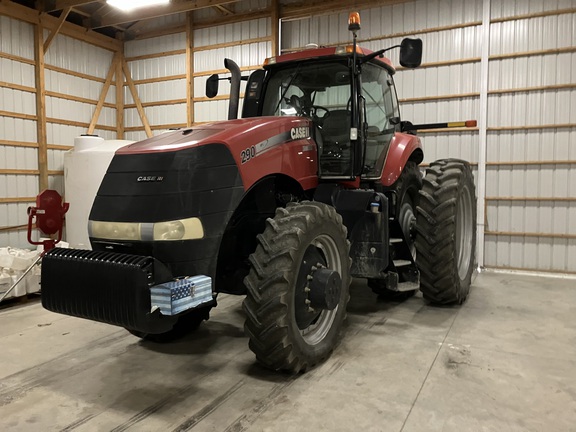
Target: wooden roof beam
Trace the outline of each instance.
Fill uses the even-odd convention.
[[[48,37],[44,43],[43,49],[44,53],[45,54],[56,36],[60,31],[71,9],[70,6],[62,11],[59,18],[58,17],[58,22],[55,28],[53,29]]]
[[[45,0],[44,12],[51,12],[80,6],[91,3],[102,2],[99,0]]]
[[[93,16],[93,22],[92,29],[112,26],[120,24],[153,18],[210,7],[214,7],[220,5],[234,3],[239,0],[196,0],[192,1],[181,2],[165,5],[150,7],[134,12],[126,12],[120,11],[105,17]]]
[[[287,4],[282,6],[282,12],[281,17],[284,19],[294,19],[307,17],[313,15],[322,15],[331,14],[335,12],[357,10],[370,7],[379,6],[399,4],[408,2],[410,0],[359,0],[352,2],[345,0],[336,0],[328,2],[324,0],[304,0],[300,2]]]
[[[215,8],[225,16],[230,15],[234,15],[234,11],[222,5],[216,5]]]
[[[91,16],[91,14],[80,9],[76,8],[71,8],[71,11],[86,18]]]

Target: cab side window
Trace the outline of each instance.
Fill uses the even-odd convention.
[[[363,68],[362,75],[362,95],[365,101],[366,109],[366,150],[364,168],[364,177],[380,177],[388,149],[395,132],[399,129],[399,111],[393,82],[392,78],[386,69],[367,63]]]

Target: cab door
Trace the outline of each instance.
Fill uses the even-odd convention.
[[[365,105],[364,118],[365,123],[363,129],[365,148],[363,178],[380,178],[390,143],[395,133],[400,131],[400,116],[393,79],[388,70],[373,64],[367,63],[362,67],[361,82],[361,96]]]

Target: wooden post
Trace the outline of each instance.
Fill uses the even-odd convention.
[[[45,90],[45,68],[43,28],[41,20],[34,28],[35,77],[36,97],[36,115],[38,151],[39,190],[41,192],[48,188],[49,182],[48,183],[47,140],[46,117]]]
[[[122,64],[125,62],[123,47],[118,53],[118,60],[116,64],[115,81],[116,79],[116,107],[117,139],[124,139],[125,128],[124,123],[124,110],[125,106],[124,95],[124,77],[122,68]]]
[[[187,64],[186,71],[186,78],[187,94],[186,98],[187,112],[187,126],[191,126],[194,122],[194,80],[193,76],[194,70],[194,48],[193,25],[193,16],[192,12],[188,12],[186,22],[186,60]]]
[[[271,55],[275,56],[279,55],[280,51],[279,43],[280,29],[280,9],[279,0],[272,0],[271,9]]]
[[[122,67],[125,75],[126,81],[128,85],[134,100],[135,104],[144,127],[148,138],[154,136],[151,129],[143,107],[139,98],[136,87],[132,79],[131,74],[126,61],[122,58]]]
[[[96,126],[97,122],[105,101],[106,97],[112,82],[112,79],[116,71],[116,66],[119,60],[119,55],[117,52],[113,57],[111,63],[108,73],[98,101],[91,121],[89,125],[87,133],[92,134]]]

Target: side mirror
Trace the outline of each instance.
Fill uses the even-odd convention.
[[[422,49],[423,45],[421,39],[414,39],[406,38],[402,40],[400,48],[400,63],[403,67],[410,68],[415,68],[420,66],[422,57]]]
[[[209,98],[213,98],[218,94],[219,82],[219,78],[218,74],[213,74],[207,79],[206,84],[206,96]]]

